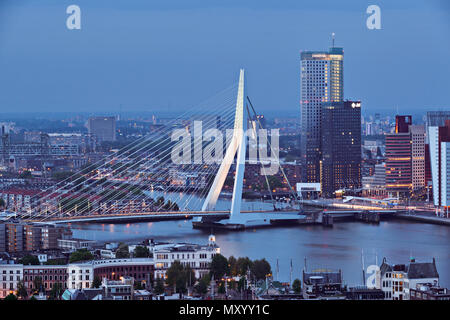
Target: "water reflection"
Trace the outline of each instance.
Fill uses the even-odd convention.
[[[225,256],[247,256],[253,259],[266,258],[271,264],[275,273],[277,258],[279,262],[279,280],[289,281],[290,259],[293,259],[294,277],[301,277],[301,272],[306,262],[308,269],[319,268],[343,269],[345,281],[351,285],[360,285],[362,280],[361,252],[363,249],[366,267],[376,262],[380,263],[383,257],[387,257],[389,263],[407,263],[410,257],[414,257],[419,261],[431,261],[435,256],[442,285],[450,287],[450,253],[448,241],[450,237],[450,228],[443,226],[391,221],[374,225],[354,222],[354,223],[337,224],[332,228],[324,228],[320,226],[313,226],[248,230],[240,232],[215,232],[216,240]],[[191,220],[154,222],[119,224],[72,224],[74,237],[105,241],[116,241],[135,242],[150,238],[160,241],[206,243],[209,231],[192,229]]]

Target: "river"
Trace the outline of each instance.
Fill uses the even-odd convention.
[[[252,229],[244,231],[215,233],[217,242],[224,256],[247,256],[252,259],[265,258],[271,264],[274,278],[283,281],[290,281],[290,262],[292,258],[293,271],[292,279],[301,278],[301,272],[306,263],[307,270],[320,269],[342,269],[345,283],[351,286],[362,284],[362,251],[364,256],[365,267],[371,264],[380,263],[384,256],[389,263],[407,264],[412,256],[419,262],[430,261],[435,257],[441,285],[450,288],[450,228],[445,226],[389,220],[383,221],[378,225],[355,222],[336,223],[331,229],[313,225],[304,226],[282,227],[260,229]],[[190,220],[149,222],[121,224],[117,223],[79,223],[71,225],[75,237],[96,240],[102,242],[120,242],[136,243],[148,237],[158,241],[206,243],[209,232],[193,229]],[[271,208],[271,204],[255,201],[244,201],[243,209]],[[221,209],[229,208],[229,199],[220,199],[217,207]],[[175,195],[166,195],[166,199],[177,200]]]

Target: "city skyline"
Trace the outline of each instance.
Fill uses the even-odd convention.
[[[214,1],[207,4],[196,2],[188,8],[180,2],[168,6],[158,1],[149,4],[139,1],[125,8],[125,3],[118,1],[114,3],[77,1],[82,11],[82,30],[68,30],[65,25],[67,1],[31,1],[18,4],[8,0],[1,5],[0,41],[4,48],[0,56],[1,75],[0,80],[4,93],[0,99],[1,112],[52,112],[59,111],[102,112],[141,111],[156,112],[162,109],[173,112],[195,104],[234,82],[235,70],[243,66],[248,70],[249,94],[262,113],[269,112],[275,108],[290,114],[299,113],[299,51],[304,50],[323,50],[331,46],[331,33],[336,32],[336,46],[345,48],[346,62],[346,98],[362,100],[366,109],[361,112],[398,110],[401,114],[407,110],[420,111],[445,109],[447,104],[445,93],[448,89],[447,75],[450,71],[446,56],[450,43],[445,35],[450,26],[448,17],[450,10],[445,2],[379,2],[382,16],[382,30],[370,30],[366,28],[367,15],[365,10],[370,3],[352,1],[339,5],[329,1],[275,4],[268,2],[233,2],[223,6]]]

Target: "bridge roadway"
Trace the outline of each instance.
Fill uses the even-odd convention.
[[[40,221],[45,218],[43,217],[40,219],[31,219],[26,221],[33,223],[56,224],[83,222],[126,222],[149,221],[178,220],[190,219],[194,217],[205,216],[221,218],[228,218],[230,213],[229,211],[192,211],[186,212],[174,211],[172,212],[168,211],[166,212],[152,212],[140,213],[118,214],[111,214],[103,215],[99,214],[80,216],[72,216],[49,218],[44,221]],[[242,211],[242,213],[254,213],[271,212],[273,211]]]

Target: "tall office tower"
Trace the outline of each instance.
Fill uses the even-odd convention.
[[[431,163],[429,147],[429,132],[428,128],[432,126],[437,127],[445,126],[445,121],[450,119],[450,111],[428,111],[426,117],[426,140],[425,163],[425,183],[427,187],[431,188],[432,184]]]
[[[361,188],[361,105],[360,101],[345,101],[343,102],[330,103],[322,107],[322,159],[320,163],[320,180],[323,195],[327,197],[333,197],[336,190]]]
[[[450,120],[450,111],[430,111],[428,112],[427,113],[427,117],[426,126],[427,126],[426,131],[428,134],[428,127],[432,126],[437,127],[445,126],[446,120]]]
[[[412,187],[412,142],[409,127],[412,123],[412,117],[408,115],[409,116],[396,116],[396,120],[395,133],[387,134],[385,139],[386,149],[386,190],[390,196],[403,197],[409,196]]]
[[[302,182],[320,182],[321,140],[321,120],[322,106],[326,103],[335,103],[343,101],[343,48],[331,47],[328,52],[312,51],[301,52],[301,98],[300,102],[301,108],[301,144],[303,161],[302,162]]]
[[[412,146],[412,186],[413,190],[419,190],[425,187],[425,139],[426,141],[425,126],[423,125],[411,125],[410,128]]]
[[[116,141],[116,117],[91,117],[88,121],[88,134],[96,136],[99,142],[106,141]]]
[[[447,207],[447,211],[450,206],[450,119],[447,119],[444,126],[428,126],[429,145],[431,169],[432,178],[433,194],[434,206]]]

